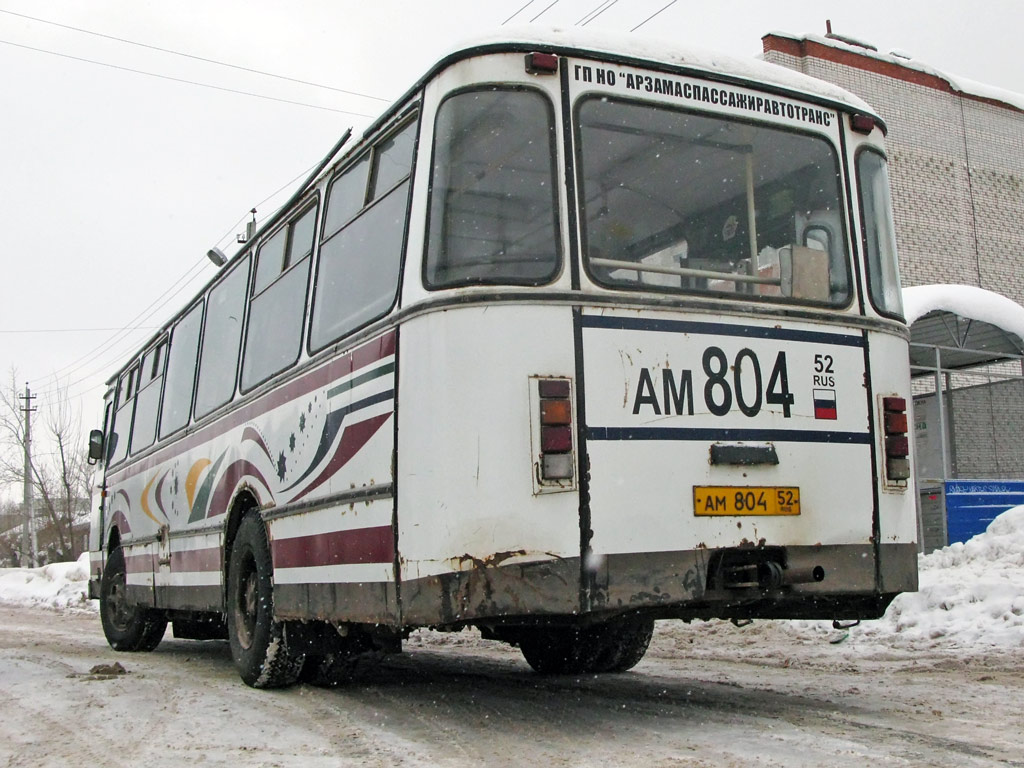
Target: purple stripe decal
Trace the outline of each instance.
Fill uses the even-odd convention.
[[[117,526],[121,533],[131,532],[131,527],[125,514],[119,510],[113,514],[111,522],[112,523],[111,527]]]
[[[168,517],[166,512],[163,507],[162,495],[164,484],[170,473],[168,470],[158,481],[154,495],[156,506],[163,515],[165,519]]]
[[[397,336],[396,331],[392,330],[317,369],[276,389],[194,433],[174,442],[144,460],[114,472],[110,476],[111,482],[123,482],[129,478],[153,468],[173,457],[211,440],[275,408],[312,391],[322,388],[335,381],[395,353]]]
[[[221,551],[219,547],[183,551],[171,553],[171,562],[170,566],[172,572],[219,572],[221,568]]]
[[[275,539],[272,544],[272,556],[275,569],[350,564],[377,563],[392,563],[394,558],[394,538],[391,526],[376,527],[333,532],[285,539]]]
[[[271,454],[261,434],[252,426],[247,426],[243,431],[241,438],[241,442],[250,441],[256,443],[269,460],[271,458]]]
[[[141,555],[128,555],[124,557],[126,574],[151,574],[154,569],[154,554],[143,554]]]
[[[210,518],[226,513],[227,505],[230,501],[238,484],[244,476],[248,476],[258,480],[268,491],[270,486],[258,468],[246,460],[240,460],[232,463],[226,468],[213,493],[205,517]]]

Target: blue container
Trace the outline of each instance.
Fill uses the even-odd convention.
[[[948,538],[948,543],[965,542],[974,536],[985,531],[995,517],[1010,508],[1024,504],[1024,481],[1002,480],[957,480],[945,482],[945,497]]]

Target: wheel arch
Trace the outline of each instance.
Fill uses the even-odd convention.
[[[250,514],[258,514],[261,506],[257,493],[251,486],[243,485],[237,491],[230,505],[224,530],[222,568],[222,605],[225,611],[227,607],[227,593],[228,577],[232,550],[238,530],[243,519]]]
[[[121,533],[118,525],[113,525],[107,535],[105,552],[108,558],[116,547],[120,546],[121,540]]]

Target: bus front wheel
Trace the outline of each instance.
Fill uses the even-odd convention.
[[[290,686],[297,680],[303,664],[303,656],[289,649],[283,623],[274,620],[272,574],[272,560],[265,527],[258,514],[249,514],[241,522],[232,548],[229,565],[227,619],[229,641],[234,662],[244,682],[255,688],[272,688]]]
[[[163,614],[129,603],[126,592],[126,565],[122,548],[118,544],[110,554],[101,578],[100,593],[100,612],[102,628],[109,644],[114,650],[123,652],[152,651],[159,645],[165,632],[167,621]]]

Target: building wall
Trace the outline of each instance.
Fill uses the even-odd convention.
[[[1024,97],[1007,94],[1008,101],[993,99],[994,90],[976,86],[973,93],[962,93],[936,71],[829,39],[771,34],[764,38],[764,60],[843,86],[869,103],[885,121],[902,282],[904,286],[940,283],[959,283],[989,289],[1024,305],[1024,108]],[[947,395],[949,470],[952,478],[997,479],[1024,478],[1024,380],[978,384],[957,380]],[[928,418],[938,419],[933,396],[915,396],[915,419],[918,435],[919,478],[942,475],[937,425],[924,425]],[[925,430],[930,445],[920,445]]]
[[[954,477],[969,479],[999,479],[1024,478],[1024,451],[1019,450],[1024,432],[1024,381],[1005,381],[951,390],[950,394],[952,406]],[[1017,446],[1009,451],[1008,446]]]
[[[808,40],[769,35],[764,38],[765,60],[845,87],[872,105],[888,125],[887,139],[903,286],[937,283],[960,283],[991,289],[1024,305],[1024,118],[1024,111],[986,98],[957,93],[945,79],[877,57]]]

